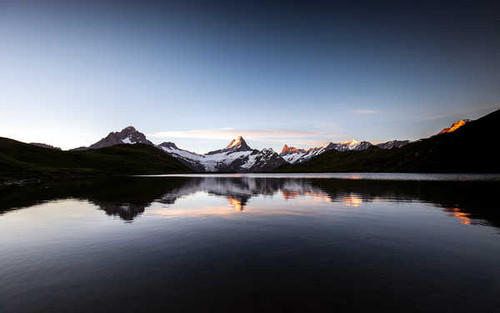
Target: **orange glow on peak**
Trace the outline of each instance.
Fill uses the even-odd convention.
[[[353,140],[341,142],[341,144],[346,145],[354,145],[359,143],[361,141],[359,141],[355,139],[351,139]]]
[[[446,128],[440,131],[439,134],[448,133],[450,133],[455,131],[459,128],[466,124],[469,121],[464,120],[460,120],[452,124],[450,128]]]
[[[289,147],[288,145],[284,145],[283,149],[282,149],[280,154],[282,154],[290,152],[307,152],[312,151],[319,150],[323,148],[324,148],[324,146],[318,147],[313,147],[306,149],[301,149],[294,147]]]

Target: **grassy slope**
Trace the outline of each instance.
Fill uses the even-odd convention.
[[[500,109],[482,118],[467,124],[454,132],[435,136],[412,143],[399,149],[385,150],[374,147],[364,151],[354,151],[346,152],[330,151],[320,155],[303,164],[282,166],[275,171],[282,172],[465,172],[488,173],[500,173],[500,164],[497,151],[495,153],[500,123]]]
[[[190,171],[187,167],[174,158],[153,147],[141,144],[133,145],[119,145],[100,149],[83,151],[61,151],[39,147],[0,137],[0,179],[38,178],[110,174],[142,174],[165,173],[182,173]]]

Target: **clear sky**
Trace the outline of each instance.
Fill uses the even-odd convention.
[[[233,136],[243,135],[252,148],[271,147],[278,151],[284,144],[305,147],[354,139],[377,142],[395,139],[416,139],[429,136],[461,118],[477,118],[500,107],[500,2],[458,1],[413,1],[405,5],[403,1],[296,2],[292,1],[46,1],[0,0],[0,136],[28,142],[43,142],[67,149],[93,143],[111,132],[133,125],[154,142],[172,141],[182,148],[203,153],[226,145]]]

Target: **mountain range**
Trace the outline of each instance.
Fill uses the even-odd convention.
[[[6,138],[0,138],[0,180],[48,177],[71,177],[85,175],[150,174],[200,172],[406,172],[457,172],[500,173],[500,164],[493,149],[499,133],[498,128],[500,124],[500,109],[477,120],[461,120],[433,136],[411,142],[407,140],[395,140],[377,144],[354,140],[305,149],[300,149],[285,145],[279,154],[271,149],[253,150],[241,136],[232,140],[226,147],[203,154],[193,152],[179,148],[175,143],[166,142],[156,145],[131,125],[118,132],[112,132],[102,139],[87,147],[81,147],[68,151],[63,151],[55,147],[39,143],[28,144]]]
[[[269,148],[259,150],[251,148],[244,139],[240,136],[234,139],[224,148],[201,154],[179,148],[174,142],[166,142],[156,145],[149,141],[144,134],[137,130],[133,126],[129,126],[118,132],[112,132],[102,139],[88,147],[80,147],[72,150],[77,151],[82,151],[124,144],[143,144],[155,147],[177,159],[194,171],[199,172],[263,172],[272,170],[286,164],[296,164],[306,162],[312,158],[330,150],[341,151],[362,151],[374,146],[384,149],[388,149],[399,148],[409,143],[408,140],[401,141],[395,140],[375,145],[366,141],[358,141],[354,139],[350,141],[335,143],[331,142],[321,147],[315,147],[307,149],[299,149],[285,145],[280,154]]]

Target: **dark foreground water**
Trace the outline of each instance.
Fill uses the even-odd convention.
[[[397,180],[389,181],[374,177],[329,178],[318,176],[198,176],[192,177],[123,178],[110,181],[68,183],[57,185],[29,187],[0,191],[0,312],[292,312],[384,310],[407,312],[500,312],[500,234],[499,181],[472,181],[467,177],[446,177],[429,181],[421,177],[413,181]]]

